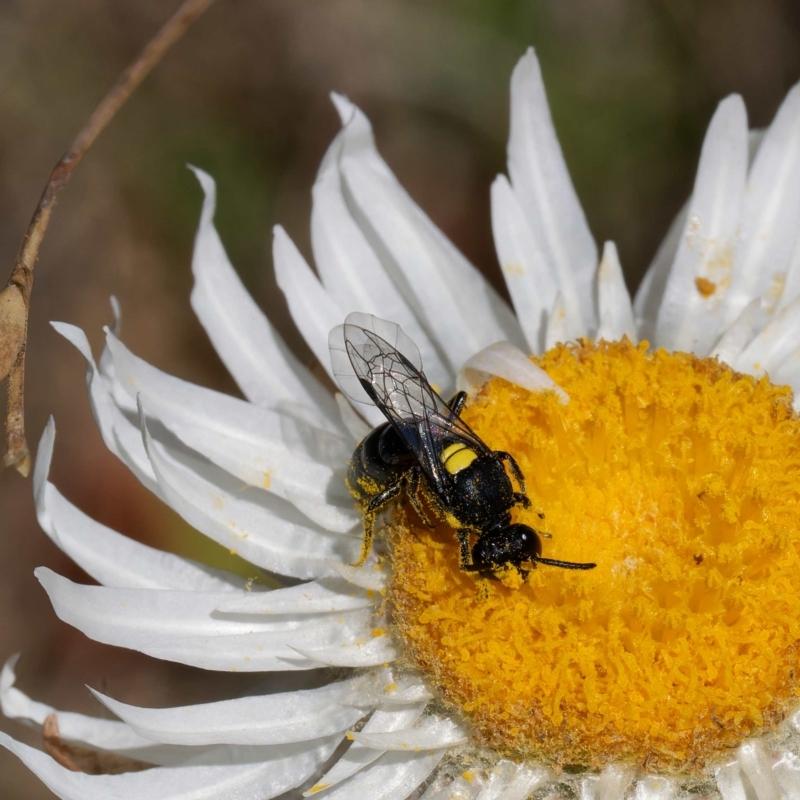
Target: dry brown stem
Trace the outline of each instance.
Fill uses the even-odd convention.
[[[154,765],[117,754],[93,750],[64,742],[61,738],[56,714],[50,714],[45,719],[42,729],[44,750],[59,764],[69,770],[94,775],[114,775],[151,769]]]
[[[186,0],[146,46],[138,57],[123,73],[95,110],[68,150],[52,170],[20,248],[13,270],[6,287],[0,294],[0,381],[8,377],[8,398],[6,428],[7,452],[3,460],[6,466],[13,466],[26,477],[30,468],[30,457],[24,431],[24,367],[27,336],[27,323],[33,279],[33,271],[58,191],[63,187],[94,141],[151,70],[193,22],[212,4],[215,0]]]

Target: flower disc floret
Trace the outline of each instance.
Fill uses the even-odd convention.
[[[506,755],[544,760],[556,766],[598,767],[627,760],[661,772],[700,770],[746,739],[774,729],[796,703],[800,632],[800,419],[793,413],[791,390],[734,371],[715,360],[635,346],[626,341],[559,345],[535,361],[570,395],[567,404],[550,392],[530,393],[497,378],[489,382],[464,411],[464,418],[491,448],[511,452],[522,468],[533,508],[515,511],[515,519],[543,532],[544,556],[597,563],[597,569],[580,573],[540,566],[523,578],[511,571],[494,582],[460,571],[453,532],[443,525],[431,532],[404,508],[396,519],[390,601],[395,625],[412,663],[429,675],[445,699],[471,720],[477,740]]]

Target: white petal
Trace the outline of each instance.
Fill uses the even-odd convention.
[[[277,282],[286,297],[293,320],[320,364],[331,374],[327,356],[327,346],[328,332],[335,326],[341,323],[348,312],[337,303],[321,283],[282,226],[277,225],[273,230],[273,256]]]
[[[735,370],[759,376],[764,373],[771,373],[785,361],[798,347],[798,334],[800,334],[800,297],[782,309],[734,361],[732,365]]]
[[[59,734],[63,740],[94,749],[112,752],[149,763],[162,765],[179,763],[198,753],[196,749],[177,746],[156,744],[138,735],[126,724],[115,720],[103,719],[70,712],[65,712],[31,699],[14,686],[16,678],[14,670],[19,654],[6,661],[0,676],[0,707],[4,716],[14,719],[31,728],[40,729],[49,715],[57,715]]]
[[[386,751],[374,750],[355,741],[324,775],[320,777],[316,784],[303,794],[307,797],[315,794],[324,788],[328,788],[348,778],[378,759]],[[364,726],[362,732],[371,733],[388,732],[404,729],[416,722],[426,705],[427,700],[393,708],[376,710]]]
[[[474,395],[483,384],[492,377],[499,377],[531,392],[554,391],[564,402],[568,399],[566,394],[549,376],[546,372],[537,366],[520,350],[508,342],[499,342],[484,349],[470,358],[459,373],[457,384],[457,388]]]
[[[779,800],[782,796],[772,770],[772,758],[766,753],[759,741],[749,741],[742,745],[738,752],[740,764],[743,771],[756,793],[758,800]]]
[[[292,587],[257,593],[239,593],[221,598],[216,610],[222,613],[257,614],[303,614],[346,611],[376,604],[379,600],[375,595],[356,588],[340,578],[328,578]]]
[[[98,361],[98,370],[104,381],[106,390],[110,395],[114,403],[124,415],[136,411],[136,404],[128,394],[121,388],[116,380],[116,373],[113,361],[113,356],[105,342]],[[111,325],[107,327],[113,334],[115,338],[119,339],[121,330],[121,308],[117,299],[113,295],[110,299],[113,317]]]
[[[381,591],[385,589],[387,581],[386,574],[378,563],[367,561],[364,565],[357,567],[343,563],[329,562],[331,567],[348,582],[369,590],[377,591]]]
[[[454,779],[441,771],[433,780],[423,794],[420,795],[419,800],[476,800],[484,784],[483,777],[480,773],[471,775],[469,780],[460,776]]]
[[[750,129],[748,133],[748,167],[752,168],[753,163],[766,134],[767,129],[762,128],[758,129]]]
[[[298,648],[345,650],[362,640],[372,639],[370,628],[372,616],[369,608],[334,614],[284,615],[221,615],[215,609],[221,598],[218,593],[184,592],[138,589],[119,589],[75,584],[45,568],[39,568],[35,573],[47,592],[58,617],[97,641],[140,651],[158,658],[214,670],[261,671],[315,669],[321,664],[298,656]]]
[[[96,367],[87,338],[82,330],[66,323],[52,322],[52,327],[74,345],[84,357],[87,363],[87,381],[92,412],[106,446],[129,468],[142,484],[157,496],[161,496],[144,449],[139,431],[115,404],[108,386]]]
[[[281,226],[276,226],[274,230],[273,255],[277,281],[286,298],[293,320],[319,362],[329,375],[335,380],[330,361],[328,340],[330,331],[343,322],[347,311],[339,307],[319,281],[291,239]],[[380,412],[372,406],[359,407],[358,411],[374,426],[385,420]]]
[[[313,190],[313,203],[311,219],[311,235],[315,261],[323,284],[339,307],[349,312],[358,311],[393,320],[403,327],[421,350],[428,379],[445,389],[451,387],[453,379],[410,306],[389,276],[375,251],[370,245],[348,209],[342,191],[339,161],[345,135],[343,131],[336,136],[321,164]]]
[[[432,753],[391,752],[384,754],[373,764],[352,777],[324,795],[325,800],[405,800],[418,786],[422,784],[439,763],[445,751],[439,750]],[[314,788],[320,793],[327,787],[319,781]]]
[[[263,487],[283,497],[287,491],[302,492],[306,497],[324,500],[336,490],[345,499],[344,483],[334,476],[332,465],[343,466],[352,451],[345,439],[325,430],[313,427],[287,413],[264,409],[230,396],[188,383],[160,371],[135,356],[109,332],[108,345],[113,355],[118,381],[134,399],[139,394],[148,414],[152,414],[184,443],[250,485]]]
[[[716,769],[715,774],[715,779],[719,792],[724,800],[749,800],[749,794],[745,786],[740,766],[738,761],[734,761]]]
[[[126,774],[97,776],[71,771],[59,765],[49,755],[17,742],[0,731],[0,745],[12,752],[62,800],[249,800],[254,797],[267,800],[303,783],[330,755],[338,743],[338,737],[332,737],[312,743],[265,748],[249,748],[236,752],[231,764],[221,760],[217,763],[161,768]]]
[[[788,262],[786,284],[783,294],[778,307],[781,308],[800,296],[800,231],[798,231],[798,235]]]
[[[266,745],[308,741],[344,731],[372,709],[364,703],[363,678],[356,678],[309,690],[299,690],[262,696],[249,696],[237,699],[182,707],[158,709],[142,708],[123,703],[92,690],[95,697],[140,735],[153,741],[181,745],[233,744],[242,745]]]
[[[355,410],[342,393],[336,392],[335,397],[341,418],[345,427],[351,435],[355,443],[361,442],[371,431],[370,427]]]
[[[673,350],[691,351],[703,355],[708,353],[723,327],[724,299],[732,281],[735,249],[747,169],[747,123],[744,105],[739,95],[732,95],[720,103],[710,125],[703,145],[688,216],[665,290],[657,321],[655,345]]]
[[[121,306],[117,297],[112,294],[109,298],[112,311],[112,321],[109,327],[115,337],[120,338],[122,317]],[[105,346],[98,361],[98,368],[101,375],[107,380],[113,376],[113,360],[110,353]]]
[[[470,739],[463,727],[448,717],[440,717],[432,715],[424,719],[419,725],[403,730],[379,733],[367,732],[353,732],[347,735],[357,742],[374,749],[387,750],[424,750],[446,748],[464,744]]]
[[[518,764],[508,760],[501,760],[494,766],[485,786],[475,800],[525,800],[541,785],[549,778],[549,772],[544,769],[530,766],[524,763]]]
[[[691,197],[679,211],[671,224],[667,234],[658,249],[635,295],[633,307],[640,340],[654,341],[657,317],[673,262],[685,227],[689,206],[691,202]]]
[[[339,110],[346,124],[341,170],[353,204],[353,213],[368,237],[376,240],[387,269],[416,312],[425,329],[441,349],[450,374],[454,374],[472,353],[494,341],[509,339],[522,345],[521,330],[509,308],[473,265],[455,248],[405,192],[375,150],[371,127],[365,116],[343,98],[337,98]]]
[[[55,425],[51,417],[43,433],[39,446],[33,480],[37,517],[42,528],[58,547],[86,572],[102,584],[108,586],[229,592],[244,588],[244,580],[235,575],[210,568],[193,561],[149,547],[126,537],[91,519],[63,497],[53,484],[47,481],[55,437]]]
[[[587,334],[596,327],[596,313],[593,300],[593,284],[597,263],[597,250],[582,209],[572,184],[552,122],[539,65],[532,47],[516,66],[511,79],[511,127],[508,148],[508,166],[512,185],[534,234],[537,244],[547,259],[550,273],[558,276],[558,282],[571,323],[570,338]]]
[[[462,777],[455,778],[457,779],[447,778],[443,780],[437,778],[425,791],[418,800],[472,800],[476,798],[482,787],[480,781],[473,778],[472,782],[468,781]]]
[[[384,688],[384,693],[380,697],[382,705],[387,707],[393,705],[406,705],[410,703],[415,703],[432,699],[433,695],[422,680],[414,672],[403,675],[397,676],[395,680]]]
[[[734,277],[726,304],[726,321],[731,322],[754,297],[761,297],[765,302],[765,312],[770,313],[780,304],[784,305],[796,298],[791,296],[783,298],[791,258],[797,239],[797,221],[800,216],[800,83],[790,91],[762,140],[750,171],[742,211],[742,227]]]
[[[398,655],[391,636],[386,633],[376,635],[369,633],[362,636],[350,643],[324,648],[311,648],[300,645],[295,646],[296,651],[308,659],[323,665],[342,667],[366,667],[389,663],[397,659]]]
[[[635,344],[636,334],[632,306],[615,244],[609,241],[604,246],[603,255],[597,273],[597,285],[599,316],[599,325],[596,336],[597,340],[617,341],[626,336]]]
[[[730,365],[734,363],[754,337],[761,313],[760,308],[761,300],[755,299],[745,307],[728,329],[724,331],[710,355],[717,358],[722,362]]]
[[[312,496],[310,497],[298,490],[286,491],[286,499],[313,522],[327,530],[339,533],[353,532],[362,519],[361,513],[354,507],[352,498],[339,487],[340,482],[344,486],[344,478],[338,473],[327,496],[322,499]]]
[[[307,579],[333,573],[328,561],[334,559],[352,562],[358,557],[360,538],[331,532],[313,524],[290,503],[273,494],[254,487],[243,487],[240,482],[228,473],[190,454],[180,454],[153,442],[146,425],[144,431],[147,450],[157,480],[166,502],[191,525],[203,534],[258,566],[285,575]]]
[[[581,784],[581,800],[616,800],[625,796],[627,789],[634,777],[634,771],[628,767],[612,764],[604,769],[600,775],[592,776],[584,779]]]
[[[258,405],[275,408],[285,405],[302,405],[314,410],[321,424],[335,430],[340,428],[331,395],[294,355],[255,303],[233,268],[213,223],[216,201],[216,186],[214,180],[202,170],[191,167],[205,194],[193,255],[192,266],[195,282],[191,297],[192,306],[223,362],[249,400]]]
[[[570,323],[567,316],[563,295],[559,292],[556,296],[548,318],[545,340],[545,350],[549,350],[559,343],[566,343],[571,340],[570,333]]]
[[[508,180],[503,174],[496,178],[491,189],[491,211],[494,240],[502,272],[518,318],[531,353],[541,353],[543,348],[547,316],[559,287],[557,275],[551,271],[552,265],[545,255]]]
[[[677,790],[675,782],[669,778],[661,777],[648,776],[636,783],[633,794],[634,800],[671,800],[676,794]]]
[[[773,772],[776,780],[781,790],[787,798],[793,798],[800,797],[800,757],[788,751],[784,751],[777,760],[773,768]]]

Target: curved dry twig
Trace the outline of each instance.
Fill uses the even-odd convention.
[[[8,398],[6,428],[7,452],[3,459],[6,466],[13,466],[24,476],[28,476],[31,461],[24,430],[24,371],[27,337],[27,323],[35,262],[50,219],[56,196],[98,136],[151,70],[194,21],[207,10],[214,0],[185,0],[179,8],[146,46],[138,57],[122,74],[94,111],[67,151],[52,170],[24,238],[7,284],[0,294],[0,382],[8,376]]]

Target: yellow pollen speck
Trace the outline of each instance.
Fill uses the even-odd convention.
[[[571,398],[566,406],[552,393],[530,393],[497,378],[489,382],[463,412],[464,419],[492,449],[511,452],[525,475],[531,510],[514,509],[513,518],[542,532],[543,557],[598,563],[596,569],[582,573],[541,565],[524,578],[511,570],[491,581],[460,570],[455,534],[445,523],[430,531],[405,503],[398,506],[392,527],[393,571],[389,595],[394,624],[410,660],[472,724],[474,739],[510,758],[532,758],[552,764],[597,767],[622,761],[646,764],[649,772],[698,769],[753,736],[773,729],[797,702],[800,647],[800,421],[792,411],[792,391],[687,354],[652,353],[626,342],[558,346],[536,361]]]
[[[381,628],[374,628],[371,632],[373,636],[374,637],[378,637],[382,636],[386,633],[385,629]]]
[[[268,490],[271,488],[272,475],[271,471],[266,471],[263,475],[262,484],[262,488]]]
[[[394,682],[389,684],[384,687],[384,690],[386,694],[390,694],[394,693],[397,689],[397,684]]]
[[[697,277],[695,281],[696,288],[703,297],[709,297],[713,295],[717,288],[717,284],[703,277]]]

